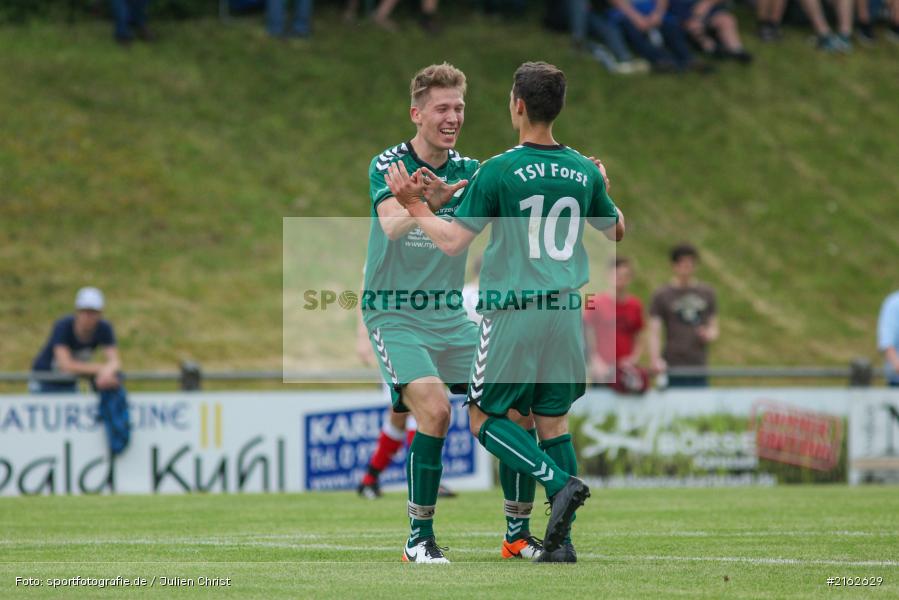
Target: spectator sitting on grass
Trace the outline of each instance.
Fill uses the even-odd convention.
[[[146,27],[146,11],[149,0],[111,0],[111,6],[115,25],[114,32],[115,41],[124,46],[128,45],[136,38],[143,41],[152,41],[156,38]]]
[[[610,19],[608,0],[568,0],[569,22],[575,49],[587,51],[609,71],[618,74],[628,74],[643,73],[649,71],[649,65],[645,60],[635,58],[628,47],[621,24]],[[591,37],[598,39],[602,45],[590,40]]]
[[[857,22],[858,36],[859,40],[867,43],[871,43],[875,41],[875,36],[871,14],[872,0],[857,0],[856,4],[857,10]],[[899,42],[899,0],[885,0],[888,1],[890,25],[887,31],[887,38],[895,42]]]
[[[33,362],[32,369],[35,374],[58,374],[64,376],[59,380],[48,381],[36,378],[29,383],[30,390],[35,393],[75,393],[77,389],[77,376],[90,377],[92,386],[100,395],[100,406],[99,413],[106,426],[110,449],[116,455],[127,446],[129,438],[129,428],[127,402],[119,373],[121,365],[112,324],[101,318],[105,300],[100,290],[87,286],[78,291],[75,302],[75,313],[58,319],[54,324],[49,338]],[[105,361],[101,363],[90,362],[93,352],[102,347]]]
[[[286,33],[286,18],[287,8],[284,0],[266,0],[266,25],[269,33],[274,37],[283,37],[287,34],[292,37],[307,38],[312,35],[312,27],[311,23],[313,6],[313,0],[296,0],[294,4],[295,12],[290,31]]]
[[[816,36],[816,47],[820,50],[830,53],[851,51],[852,46],[851,42],[853,13],[853,0],[832,0],[838,23],[838,34],[834,34],[826,19],[821,0],[799,0],[803,11],[809,20]],[[773,41],[780,38],[780,26],[787,0],[759,0],[757,7],[757,14],[759,21],[759,36],[764,41]]]
[[[706,55],[735,60],[746,65],[752,61],[752,55],[745,50],[740,35],[736,18],[728,9],[723,0],[671,0],[670,13],[680,22],[682,27]]]
[[[383,29],[390,32],[395,32],[397,29],[396,23],[390,18],[399,0],[381,0],[372,17],[372,21],[378,26]],[[438,6],[438,0],[421,0],[421,15],[419,20],[420,24],[426,33],[434,34],[439,33],[440,27],[436,18]]]
[[[710,65],[694,59],[685,34],[674,17],[667,14],[668,0],[611,0],[614,7],[610,14],[611,21],[623,27],[626,37],[635,51],[650,62],[655,72],[666,72],[692,70],[707,72],[711,70]]]

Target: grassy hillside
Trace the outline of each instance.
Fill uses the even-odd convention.
[[[728,65],[714,76],[612,78],[589,60],[571,52],[566,38],[542,32],[531,22],[502,25],[469,15],[451,24],[443,38],[428,39],[412,27],[397,35],[342,24],[336,12],[321,10],[312,42],[271,41],[252,18],[225,26],[214,20],[158,25],[161,42],[124,51],[111,44],[105,23],[0,28],[0,239],[0,370],[24,370],[46,335],[52,319],[69,309],[75,289],[89,282],[106,290],[129,368],[168,367],[181,357],[194,357],[208,367],[280,367],[281,348],[281,229],[284,216],[367,216],[367,168],[371,155],[412,135],[407,110],[407,79],[421,65],[448,59],[468,73],[470,89],[460,151],[485,158],[515,143],[506,110],[511,71],[525,59],[544,59],[564,67],[570,79],[568,106],[556,129],[560,141],[603,157],[613,179],[613,195],[629,216],[630,236],[618,249],[638,260],[637,292],[643,297],[668,276],[666,250],[675,241],[692,240],[704,254],[703,278],[718,286],[723,334],[712,355],[718,364],[843,363],[856,355],[875,356],[873,332],[880,300],[899,284],[899,160],[898,47],[886,43],[845,56],[820,56],[799,31],[781,45],[761,47],[750,39],[759,60],[751,69]],[[337,355],[350,345],[351,319],[346,314],[331,346]]]

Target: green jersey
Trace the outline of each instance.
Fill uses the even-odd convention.
[[[607,193],[604,181],[596,165],[576,151],[563,145],[549,146],[525,143],[485,162],[470,181],[461,204],[455,212],[455,219],[471,231],[480,232],[492,221],[493,227],[490,242],[485,252],[480,279],[482,303],[492,291],[505,298],[510,293],[521,297],[531,293],[539,295],[580,289],[589,279],[588,257],[582,242],[585,220],[599,230],[614,226],[618,219],[616,207]]]
[[[422,230],[416,226],[398,240],[389,240],[378,219],[377,208],[380,203],[393,195],[385,181],[388,165],[401,160],[410,174],[423,165],[449,184],[470,178],[479,166],[479,161],[461,155],[450,149],[448,161],[439,167],[431,166],[417,156],[409,141],[388,149],[372,159],[369,169],[371,208],[371,224],[361,306],[366,324],[371,328],[382,324],[384,319],[398,316],[411,318],[414,322],[429,327],[467,320],[465,311],[461,306],[461,290],[464,284],[467,253],[452,257],[441,252]],[[437,211],[437,215],[447,219],[453,216],[461,201],[462,189],[449,202]]]

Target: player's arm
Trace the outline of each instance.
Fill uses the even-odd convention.
[[[614,227],[609,227],[602,230],[603,234],[610,240],[616,242],[620,242],[623,238],[625,234],[625,220],[622,212],[616,205],[615,209],[617,212],[618,217]]]
[[[591,156],[589,159],[597,169],[601,178],[594,183],[594,189],[587,220],[590,225],[604,234],[610,241],[619,242],[624,238],[626,228],[623,212],[616,206],[608,194],[609,179],[603,164],[597,159]]]
[[[398,202],[396,198],[392,196],[381,201],[377,206],[377,213],[379,218],[379,222],[384,232],[390,240],[397,240],[405,235],[416,226],[416,221],[402,205]]]
[[[415,218],[409,215],[408,210],[392,196],[380,202],[377,207],[380,225],[390,240],[395,240],[401,238],[417,225]],[[463,180],[451,185],[447,184],[425,167],[424,172],[422,195],[429,209],[435,212],[449,201],[458,190],[468,184],[467,180]]]
[[[360,302],[356,310],[357,321],[356,332],[356,349],[357,355],[363,365],[373,365],[375,360],[374,351],[369,338],[369,333],[364,321],[362,309],[362,303]],[[364,288],[364,282],[362,287]]]
[[[423,178],[423,174],[418,170],[410,176],[402,163],[392,163],[389,168],[385,180],[398,203],[404,206],[410,215],[416,219],[417,223],[439,249],[450,256],[455,256],[461,253],[470,245],[476,234],[454,221],[445,221],[432,213],[427,203],[422,201],[425,185]]]
[[[446,221],[433,214],[424,202],[418,202],[409,206],[409,212],[417,221],[421,228],[441,251],[450,256],[457,256],[466,250],[477,234],[454,221]]]

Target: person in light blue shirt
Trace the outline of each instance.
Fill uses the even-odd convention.
[[[888,296],[882,304],[878,321],[877,336],[878,350],[884,354],[886,378],[888,385],[899,388],[899,289]]]

